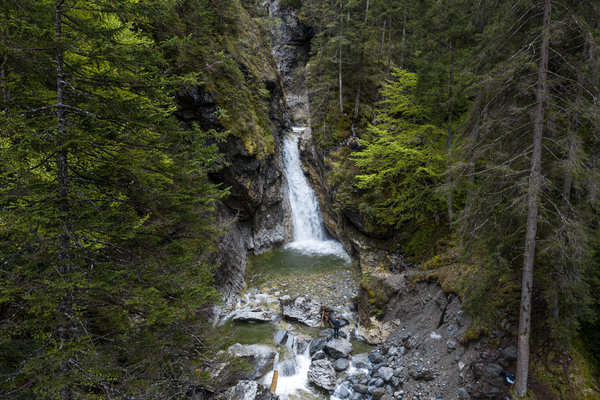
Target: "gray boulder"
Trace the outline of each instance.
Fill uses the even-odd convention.
[[[268,372],[273,369],[276,353],[273,349],[267,346],[254,344],[252,345],[243,345],[236,343],[227,350],[229,354],[242,359],[251,366],[254,368],[251,371],[247,372],[242,379],[254,380],[263,376]]]
[[[435,378],[434,374],[431,370],[427,369],[421,364],[412,364],[409,369],[408,372],[411,377],[416,380],[423,380],[430,381],[434,379]]]
[[[224,399],[249,400],[277,400],[278,396],[270,392],[269,389],[255,381],[244,380],[239,382],[238,384],[228,389],[224,394]]]
[[[358,393],[365,394],[369,393],[368,392],[368,389],[366,385],[360,384],[356,384],[353,386],[353,390]]]
[[[307,375],[309,381],[318,388],[331,392],[335,389],[336,378],[336,374],[332,364],[328,359],[323,359],[319,360],[315,360],[312,362]]]
[[[349,368],[349,361],[345,358],[339,358],[341,359],[337,359],[333,364],[335,370],[339,372],[346,370]]]
[[[365,369],[369,367],[369,362],[368,353],[360,353],[362,354],[353,355],[351,359],[351,364],[356,368],[361,369]]]
[[[240,309],[235,311],[232,315],[231,319],[234,321],[245,321],[262,322],[266,322],[271,321],[272,317],[271,313],[261,309]]]
[[[329,356],[335,359],[348,357],[347,356],[351,353],[353,349],[353,345],[347,340],[338,338],[339,339],[333,339],[327,342],[323,349]]]
[[[302,335],[296,337],[296,341],[297,351],[298,354],[304,354],[309,348],[312,338],[308,336]]]
[[[394,369],[393,369],[389,367],[380,367],[378,371],[376,375],[376,376],[381,377],[384,381],[389,382],[391,382],[390,381],[394,375]]]
[[[377,350],[372,350],[368,355],[368,360],[373,364],[378,364],[383,362],[383,355]]]
[[[310,343],[309,349],[309,353],[311,356],[323,349],[327,341],[325,338],[318,338],[316,339]]]
[[[383,388],[379,387],[375,389],[374,389],[372,394],[373,398],[373,400],[379,400],[386,394],[386,390]]]
[[[518,352],[516,347],[514,346],[509,346],[502,351],[503,356],[508,360],[511,361],[516,361],[518,357]]]
[[[321,305],[313,300],[301,297],[294,299],[287,295],[280,298],[280,302],[283,316],[289,319],[298,321],[311,327],[318,327],[321,322]]]

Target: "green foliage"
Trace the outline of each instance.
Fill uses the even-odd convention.
[[[368,139],[361,140],[365,149],[352,154],[359,171],[356,186],[360,191],[362,200],[368,203],[379,224],[399,228],[408,222],[425,222],[442,207],[443,201],[434,190],[444,170],[443,143],[444,135],[442,130],[428,123],[422,109],[417,103],[413,93],[416,85],[416,75],[403,70],[394,70],[393,79],[387,83],[382,91],[383,100],[377,113],[376,123],[370,126]]]
[[[213,233],[212,209],[214,201],[227,194],[206,176],[219,163],[216,142],[224,135],[194,127],[184,130],[172,116],[175,107],[171,96],[181,77],[166,73],[166,55],[150,29],[158,13],[168,14],[177,3],[166,2],[106,1],[51,2],[42,1],[1,3],[0,54],[3,84],[0,95],[0,147],[3,157],[0,167],[0,253],[2,294],[0,298],[0,365],[3,378],[0,393],[16,398],[101,398],[104,391],[122,397],[165,398],[198,383],[193,372],[197,367],[196,354],[202,352],[203,310],[219,298],[213,286],[213,265],[209,262]],[[155,388],[154,382],[178,382]]]
[[[242,140],[249,155],[256,155],[260,158],[266,157],[274,151],[274,141],[269,113],[269,102],[272,86],[277,85],[276,66],[271,54],[267,36],[250,16],[239,0],[228,1],[194,0],[184,0],[157,16],[160,30],[157,34],[170,62],[168,69],[181,76],[186,86],[199,85],[208,96],[213,97],[218,106],[218,125]]]

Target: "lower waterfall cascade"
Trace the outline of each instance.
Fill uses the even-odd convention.
[[[290,208],[293,225],[293,241],[286,247],[310,254],[333,254],[350,261],[349,257],[340,242],[328,238],[324,225],[318,201],[302,170],[298,144],[301,134],[306,131],[307,127],[294,127],[292,132],[284,137],[283,150],[284,170],[288,184]]]

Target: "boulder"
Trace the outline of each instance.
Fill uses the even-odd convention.
[[[313,300],[301,297],[294,299],[287,295],[280,298],[280,302],[283,316],[289,319],[298,321],[311,327],[318,327],[321,322],[321,305]]]
[[[409,369],[408,372],[411,377],[416,380],[423,380],[430,381],[434,379],[434,374],[431,370],[424,368],[423,364],[417,363],[419,364],[412,364]]]
[[[224,394],[224,399],[249,400],[277,400],[278,396],[273,393],[271,393],[269,389],[255,381],[244,380],[227,390]]]
[[[379,364],[383,362],[383,356],[378,350],[374,350],[369,353],[368,354],[368,360],[373,364]]]
[[[373,400],[379,400],[386,394],[386,390],[383,388],[379,387],[375,389],[374,389],[372,394]]]
[[[335,389],[336,378],[336,374],[332,364],[329,360],[325,359],[315,360],[312,362],[307,375],[309,381],[318,388],[331,392]]]
[[[333,364],[335,370],[339,372],[346,370],[349,368],[349,361],[345,358],[338,358]]]
[[[341,399],[346,399],[350,396],[350,392],[345,384],[343,384],[338,386],[333,394],[336,398]]]
[[[245,374],[244,379],[253,380],[261,377],[271,370],[273,369],[276,353],[273,349],[267,346],[254,344],[252,345],[243,345],[236,343],[227,350],[229,354],[242,359],[251,366],[254,368]]]
[[[502,351],[503,356],[508,360],[511,361],[516,361],[518,357],[518,352],[515,346],[509,346]]]
[[[362,354],[353,355],[351,359],[351,363],[355,368],[360,369],[365,369],[369,367],[369,362],[368,353],[360,353]]]
[[[384,343],[393,331],[394,329],[394,324],[391,322],[383,322],[378,320],[374,317],[370,317],[367,323],[359,325],[358,329],[358,333],[367,343],[372,344],[379,344]]]
[[[364,394],[368,394],[368,388],[366,385],[360,384],[356,384],[353,386],[353,390],[358,393]]]
[[[235,311],[232,315],[231,319],[234,321],[247,321],[262,322],[266,322],[271,321],[272,317],[271,313],[261,309],[256,309],[252,310],[248,309],[240,309]]]
[[[278,330],[274,335],[274,339],[277,344],[281,344],[285,345],[286,341],[287,343],[288,336],[288,332],[285,330]]]
[[[311,337],[302,335],[303,336],[297,336],[296,339],[297,353],[300,354],[304,354],[309,348],[312,339]]]
[[[338,338],[339,339],[333,339],[327,342],[323,349],[329,356],[335,359],[348,357],[347,356],[351,353],[353,349],[353,345],[347,340]]]
[[[393,369],[389,367],[380,367],[376,375],[377,376],[381,377],[384,381],[389,382],[391,382],[390,381],[394,375],[394,369]]]
[[[309,349],[309,353],[312,357],[315,353],[323,349],[327,341],[325,338],[318,338],[316,339],[310,343]]]

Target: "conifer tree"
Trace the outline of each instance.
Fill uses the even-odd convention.
[[[135,1],[38,0],[29,2],[7,1],[0,6],[1,29],[2,93],[0,112],[2,162],[0,166],[0,247],[2,296],[0,300],[2,338],[0,349],[3,379],[0,390],[13,398],[89,398],[99,395],[126,398],[136,393],[146,398],[163,398],[163,394],[182,390],[194,373],[191,362],[171,363],[171,344],[187,360],[194,347],[191,340],[201,323],[200,310],[216,297],[207,260],[211,223],[207,213],[220,192],[206,177],[217,156],[215,146],[206,146],[206,134],[198,129],[183,131],[172,115],[175,109],[171,97],[176,79],[166,74],[166,63],[148,28],[158,9],[167,14],[175,3],[159,1],[142,5]],[[156,378],[175,382],[158,390],[147,382]],[[145,358],[149,348],[157,348],[152,359]]]
[[[409,223],[427,223],[438,210],[443,202],[436,193],[435,189],[444,170],[443,143],[443,133],[439,128],[429,122],[425,110],[418,104],[414,92],[417,82],[416,74],[396,68],[392,73],[392,77],[381,91],[383,99],[378,110],[376,122],[369,129],[367,138],[360,142],[366,147],[352,155],[359,170],[356,186],[362,193],[361,197],[366,210],[373,209],[377,222],[383,226],[404,227]]]

